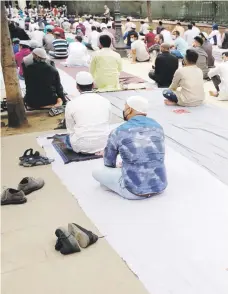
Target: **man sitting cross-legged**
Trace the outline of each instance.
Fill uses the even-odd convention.
[[[120,88],[119,79],[120,73],[122,69],[122,62],[120,54],[115,52],[110,48],[111,44],[111,38],[107,35],[101,35],[99,40],[102,48],[101,50],[95,52],[92,59],[90,66],[90,71],[99,90],[104,90],[102,91],[111,90],[119,90]]]
[[[195,50],[187,49],[185,57],[183,61],[183,67],[178,69],[175,73],[172,83],[169,88],[169,90],[164,90],[162,95],[166,98],[165,103],[167,105],[171,105],[192,106],[197,106],[201,104],[205,98],[204,88],[203,73],[201,69],[196,66],[196,63],[198,58],[198,54]],[[177,89],[180,88],[180,90]]]
[[[35,109],[56,107],[60,106],[65,103],[65,99],[62,86],[60,81],[60,77],[58,71],[51,65],[46,62],[47,56],[45,50],[41,48],[37,48],[33,50],[33,56],[34,62],[26,67],[24,74],[26,89],[25,101],[28,107]]]
[[[112,132],[109,137],[107,145],[104,152],[104,168],[93,172],[93,177],[102,185],[110,189],[118,194],[122,197],[131,200],[140,200],[148,198],[155,194],[163,192],[167,186],[166,171],[164,161],[165,154],[164,137],[164,133],[162,128],[157,122],[152,119],[147,117],[148,107],[148,101],[144,98],[140,96],[133,96],[128,98],[125,107],[123,114],[124,118],[127,122],[123,124]],[[122,159],[122,164],[121,168],[117,168],[117,156],[119,153]]]
[[[153,66],[153,71],[152,69],[149,73],[149,77],[153,80],[158,84],[158,87],[169,87],[172,81],[175,72],[178,68],[179,63],[178,62],[178,58],[171,54],[169,50],[170,46],[169,44],[164,43],[162,44],[161,45],[161,54],[158,55],[155,61],[155,66]]]
[[[69,136],[66,137],[66,142],[64,142],[68,148],[76,152],[90,153],[92,154],[104,150],[106,145],[108,136],[110,132],[109,127],[109,123],[111,112],[111,104],[107,99],[97,94],[92,92],[94,79],[90,73],[81,71],[76,76],[77,88],[81,94],[80,96],[69,102],[66,107],[65,114],[66,125]]]

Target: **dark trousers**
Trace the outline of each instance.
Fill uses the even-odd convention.
[[[161,81],[155,73],[154,70],[151,70],[148,75],[150,78],[156,82],[159,88],[165,88],[169,87],[170,84],[164,84],[164,81],[162,84]]]
[[[221,82],[221,80],[219,76],[217,75],[216,75],[211,78],[211,79],[217,91],[218,93],[219,91],[219,85]]]

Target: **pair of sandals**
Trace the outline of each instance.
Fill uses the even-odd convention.
[[[47,157],[41,156],[39,152],[37,151],[36,150],[34,154],[32,148],[29,149],[25,150],[24,154],[20,157],[19,158],[20,161],[19,164],[20,165],[24,167],[31,167],[36,166],[47,165],[53,162],[54,160]]]

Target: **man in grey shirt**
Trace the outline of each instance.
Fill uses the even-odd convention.
[[[209,70],[208,65],[208,56],[206,52],[203,48],[202,46],[203,44],[204,43],[202,38],[198,36],[197,35],[194,39],[193,48],[198,54],[198,57],[196,65],[202,70],[203,74],[203,78],[206,79],[208,78],[208,74]]]
[[[44,48],[47,53],[49,53],[49,51],[53,51],[53,46],[52,42],[54,41],[54,37],[52,33],[52,30],[51,29],[47,29],[47,34],[44,36],[43,41]]]

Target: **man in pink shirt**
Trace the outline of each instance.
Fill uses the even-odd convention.
[[[31,52],[28,41],[20,41],[19,46],[19,52],[15,54],[15,59],[17,66],[19,69],[19,74],[18,72],[19,78],[24,80],[23,73],[23,68],[22,66],[23,58],[30,54]]]

